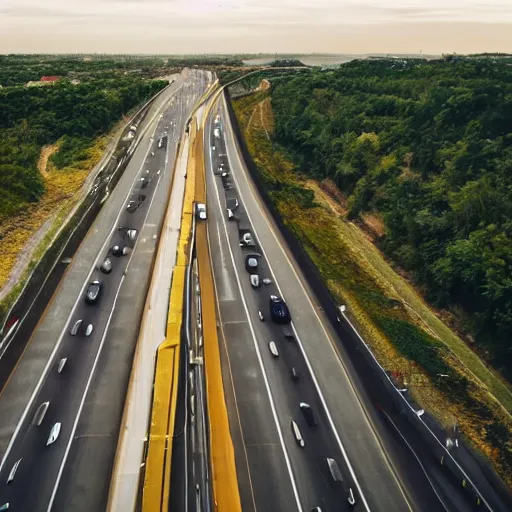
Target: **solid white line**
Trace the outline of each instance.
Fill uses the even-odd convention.
[[[344,312],[342,315],[367,349],[369,353],[384,374],[388,380],[395,388],[398,395],[402,399],[412,412],[429,432],[445,452],[445,453],[457,467],[466,480],[468,481],[478,494],[483,504],[492,512],[493,509],[483,496],[483,494],[479,491],[477,487],[445,446],[425,422],[422,418],[417,416],[415,410],[403,394],[396,389],[395,385],[378,361],[368,345],[359,333]]]
[[[130,264],[137,248],[140,238],[137,238],[134,248],[130,254],[128,262],[119,284],[114,300],[111,311],[109,315],[97,353],[78,409],[66,449],[55,482],[54,487],[47,510],[50,512],[59,486],[60,481],[73,440],[87,395],[102,349],[105,340],[108,333],[108,329],[115,310],[116,302]],[[141,232],[144,227],[152,205],[155,198],[160,180],[160,175],[156,184],[155,189],[142,224]]]
[[[364,506],[368,512],[370,509],[349,459],[347,453],[338,433],[324,397],[322,393],[315,374],[293,323],[292,328],[295,335],[296,339],[314,383],[317,393],[321,401],[332,431],[339,447]],[[232,166],[230,166],[231,173],[239,195],[243,202],[248,217],[257,238],[259,238],[256,233],[256,228],[249,213],[248,205],[244,200],[242,196],[242,192]],[[266,254],[261,242],[259,245],[268,265],[273,278],[280,295],[284,297],[271,265],[270,261]],[[240,170],[243,172],[243,167],[239,158]],[[230,152],[226,143],[226,153]],[[235,145],[235,153],[238,155]]]
[[[298,511],[302,512],[302,507],[297,487],[294,478],[290,460],[284,441],[284,439],[279,422],[276,409],[267,375],[266,374],[262,358],[256,338],[255,332],[244,295],[239,276],[236,267],[233,253],[229,242],[229,238],[226,223],[224,217],[218,190],[217,184],[214,176],[214,185],[221,218],[235,275],[240,294],[251,332],[254,345],[261,369],[271,408],[280,441],[283,451],[286,464],[289,474]]]
[[[424,473],[426,478],[431,486],[438,499],[445,510],[448,511],[450,510],[445,504],[441,497],[438,493],[422,463],[420,459],[415,452],[406,439],[392,420],[386,412],[382,411],[388,419],[407,446],[416,459],[421,468]]]
[[[222,334],[222,339],[226,355],[227,362],[229,370],[231,387],[234,396],[237,420],[245,456],[245,461],[250,485],[252,502],[255,512],[257,511],[255,500],[254,491],[248,457],[245,437],[242,428],[240,414],[238,407],[238,401],[233,380],[233,375],[229,352],[227,347],[226,338],[222,321],[218,324]],[[219,296],[218,296],[216,283],[214,281],[214,287],[217,309],[220,315],[220,307]],[[213,264],[212,255],[211,251],[209,251],[209,255],[210,265],[212,269],[212,273],[215,279],[215,272]],[[207,230],[208,247],[211,248],[211,245],[209,235],[209,230]],[[223,324],[226,325],[227,321]],[[244,319],[243,323],[245,323]]]
[[[51,511],[65,465],[74,437],[85,401],[94,373],[98,361],[108,332],[108,328],[115,309],[116,302],[122,286],[125,277],[123,274],[118,289],[115,296],[113,306],[108,319],[91,371],[76,415],[65,452],[57,476],[47,510],[49,512]]]
[[[383,458],[391,473],[400,491],[410,510],[413,510],[408,498],[396,474],[395,470],[392,466],[372,423],[369,418],[364,406],[360,398],[357,390],[354,386],[343,361],[337,349],[334,341],[327,331],[314,305],[306,288],[293,263],[282,246],[266,216],[262,215],[266,225],[282,252],[296,278],[318,321],[320,326],[326,337],[330,342],[331,347],[346,377],[347,382],[351,388],[367,424],[373,436],[381,451]],[[232,130],[229,130],[233,143],[234,150],[241,169],[244,168],[237,150]],[[225,117],[227,118],[225,102],[226,101],[224,95],[222,98]],[[246,178],[250,187],[250,180]],[[357,331],[357,335],[362,339]]]
[[[107,236],[104,243],[94,259],[94,263],[81,289],[70,313],[66,320],[65,325],[59,337],[37,384],[33,392],[10,440],[0,464],[0,471],[1,471],[9,455],[18,434],[36,397],[45,381],[59,349],[64,335],[67,331],[67,327],[71,319],[74,314],[85,289],[89,282],[91,276],[95,270],[99,259],[103,253],[118,225],[119,219],[124,210],[125,205],[133,191],[133,187],[136,182],[145,163],[148,154],[151,147],[150,143],[142,164],[135,176],[127,195],[123,201],[123,205],[118,214],[110,232]],[[154,132],[158,125],[157,121]]]

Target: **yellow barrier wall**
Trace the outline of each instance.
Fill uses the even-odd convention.
[[[194,155],[196,142],[196,130],[192,124],[190,136],[189,159],[176,264],[173,272],[167,325],[166,340],[158,347],[155,374],[154,391],[142,500],[142,510],[146,512],[167,511],[169,506],[172,448],[178,386],[180,355],[180,336],[183,311],[184,288],[191,234],[195,183],[195,174]]]
[[[204,355],[210,435],[210,450],[212,473],[213,494],[216,510],[220,512],[240,512],[241,508],[233,445],[229,425],[228,415],[224,393],[217,326],[217,315],[213,275],[210,263],[209,249],[207,237],[207,223],[201,222],[196,225],[196,252],[198,263],[201,295]],[[204,161],[203,130],[200,130],[197,137],[196,158],[197,169],[196,178],[196,202],[206,202],[206,178]],[[207,111],[211,108],[212,102]]]

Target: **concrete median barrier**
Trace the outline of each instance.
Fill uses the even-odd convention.
[[[147,512],[168,511],[169,505],[171,474],[172,444],[177,402],[180,356],[180,342],[183,312],[183,304],[185,280],[191,237],[195,182],[195,168],[193,154],[196,135],[194,125],[192,127],[189,159],[176,264],[173,273],[168,315],[166,338],[157,351],[152,410],[142,496],[142,510]]]

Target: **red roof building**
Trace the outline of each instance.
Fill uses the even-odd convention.
[[[40,80],[42,82],[55,82],[61,79],[61,77],[59,76],[42,76]]]

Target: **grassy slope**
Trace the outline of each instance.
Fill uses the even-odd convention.
[[[294,166],[278,148],[274,147],[267,135],[272,133],[272,112],[268,92],[260,92],[235,101],[235,110],[254,160],[267,184],[271,196],[284,220],[301,242],[320,271],[334,297],[341,303],[347,304],[348,310],[382,365],[407,383],[418,403],[436,415],[442,423],[448,426],[458,421],[464,435],[490,459],[508,484],[512,484],[512,422],[511,418],[512,402],[510,391],[476,356],[425,304],[415,290],[392,269],[359,228],[345,219],[340,208],[339,215],[332,215],[333,201],[315,182],[307,181],[294,172]],[[448,378],[438,377],[438,374],[449,374]]]

